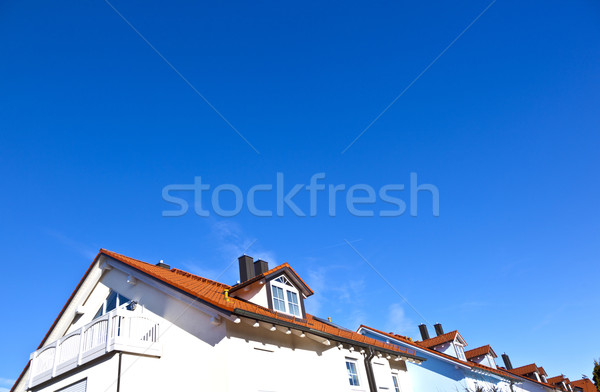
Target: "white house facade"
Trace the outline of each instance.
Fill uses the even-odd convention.
[[[417,367],[426,360],[413,349],[386,343],[337,326],[304,312],[304,301],[314,293],[287,263],[269,270],[265,261],[253,261],[248,255],[240,258],[241,284],[230,286],[196,276],[161,263],[153,265],[105,250],[101,250],[16,382],[12,391],[54,392],[163,391],[371,391],[409,392],[413,390],[407,366]]]
[[[543,380],[529,378],[519,372],[513,371],[509,357],[503,354],[506,368],[498,366],[495,361],[496,354],[492,348],[488,345],[469,350],[465,350],[467,343],[457,330],[445,334],[440,323],[435,326],[437,336],[430,338],[426,326],[422,324],[419,328],[421,332],[422,341],[413,341],[407,337],[391,333],[387,333],[364,325],[359,328],[358,332],[366,336],[396,345],[414,349],[416,353],[427,360],[420,366],[414,367],[409,364],[407,369],[415,391],[465,391],[498,392],[555,392],[556,388]]]

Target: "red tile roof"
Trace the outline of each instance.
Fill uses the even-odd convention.
[[[580,388],[585,392],[597,392],[597,390],[595,386],[590,379],[582,379],[571,382],[571,386]]]
[[[293,279],[295,278],[302,287],[300,288],[307,297],[315,293],[312,290],[293,269],[288,263],[284,263],[275,267],[244,282],[242,282],[231,287],[230,292],[234,292],[239,289],[249,285],[262,279],[267,278],[271,276],[280,271],[287,271],[288,275],[289,273]]]
[[[565,385],[569,385],[570,384],[570,380],[563,375],[561,373],[561,375],[549,378],[547,380],[549,384],[555,385],[561,389],[563,391],[568,391],[568,389],[563,388],[563,383],[564,381]]]
[[[181,270],[175,269],[170,270],[147,263],[103,249],[99,253],[101,253],[121,262],[163,282],[187,293],[222,310],[233,313],[237,311],[244,311],[259,316],[267,317],[275,322],[280,321],[293,324],[301,328],[306,328],[344,339],[386,350],[402,355],[416,357],[416,351],[378,341],[354,332],[347,330],[319,321],[314,316],[307,314],[306,320],[282,314],[256,304],[232,297],[225,299],[225,289],[231,289],[231,286],[200,277]],[[285,264],[267,271],[271,273],[287,267],[291,269],[289,265]]]
[[[523,379],[536,383],[548,388],[554,388],[554,386],[550,384],[529,379],[515,373],[511,370],[509,371],[503,368],[495,369],[469,361],[467,362],[463,361],[451,356],[441,353],[429,348],[420,345],[421,342],[414,342],[410,339],[404,336],[392,333],[387,333],[365,325],[361,325],[359,328],[369,329],[378,333],[398,340],[431,353],[445,358],[470,367],[475,367],[516,380]]]
[[[494,357],[496,357],[495,353],[492,349],[490,345],[484,345],[486,346],[479,347],[471,350],[465,351],[465,355],[468,360],[485,355],[490,354]]]
[[[453,342],[459,335],[458,331],[454,330],[456,331],[449,332],[435,337],[418,342],[415,342],[419,345],[427,348],[431,348],[448,342]]]
[[[512,369],[511,372],[520,375],[525,375],[533,373],[538,371],[538,366],[534,363],[532,364],[531,364],[515,368]]]
[[[398,340],[404,343],[447,359],[468,367],[481,369],[510,379],[517,380],[518,378],[514,375],[502,369],[495,369],[469,361],[464,361],[421,345],[422,342],[415,342],[404,336],[392,333],[387,333],[365,325],[361,325],[360,328],[368,329],[391,338]],[[447,334],[458,333],[457,331],[454,331]],[[440,335],[441,337],[448,334]],[[432,339],[428,339],[427,341]]]

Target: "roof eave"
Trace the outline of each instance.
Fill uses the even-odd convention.
[[[419,361],[423,362],[428,359],[413,354],[402,352],[397,352],[393,350],[371,345],[367,343],[358,341],[327,333],[327,332],[316,330],[307,326],[303,326],[293,323],[259,314],[242,309],[236,308],[232,312],[237,315],[246,317],[260,321],[271,323],[305,332],[342,343],[364,348],[371,347],[383,353],[394,355],[399,355]]]

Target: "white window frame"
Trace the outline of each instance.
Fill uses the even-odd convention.
[[[394,389],[394,392],[402,392],[402,390],[398,373],[393,372],[392,375],[393,384],[392,385]]]
[[[293,316],[300,318],[302,318],[302,306],[300,293],[284,275],[281,275],[276,278],[270,281],[271,289],[271,295],[273,307],[273,310]],[[285,310],[275,309],[275,303],[276,299],[273,291],[274,291],[273,287],[281,289],[283,293],[283,298],[284,306]],[[292,304],[298,306],[298,312],[296,315],[292,310],[292,305],[289,299],[289,293],[295,294],[297,300],[297,304]],[[284,280],[284,283],[277,281],[279,279]]]
[[[352,387],[360,387],[361,385],[361,380],[359,375],[359,371],[358,362],[356,359],[346,357],[345,360],[345,364],[348,378],[349,386]],[[353,374],[351,373],[351,369],[349,368],[348,364],[353,365],[355,373]],[[352,384],[351,379],[356,379],[356,384]]]
[[[457,358],[461,360],[466,361],[466,357],[464,351],[464,347],[461,345],[455,342],[454,341],[454,346],[457,356]]]

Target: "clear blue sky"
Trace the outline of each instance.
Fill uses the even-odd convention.
[[[182,4],[115,0],[113,4],[261,153],[255,152],[103,1],[0,3],[0,100],[0,168],[2,177],[0,241],[3,263],[0,284],[2,298],[0,389],[16,378],[100,247],[152,262],[162,259],[174,266],[215,278],[252,242],[248,254],[267,258],[271,265],[288,261],[318,293],[307,301],[308,310],[354,329],[361,323],[417,337],[417,326],[422,320],[344,241],[348,240],[431,323],[442,322],[446,330],[459,329],[471,347],[490,343],[498,353],[508,352],[516,366],[536,362],[553,375],[564,373],[572,379],[591,373],[592,359],[600,357],[598,276],[600,272],[599,151],[600,137],[600,4],[596,1],[496,1],[349,150],[340,152],[489,5],[489,1],[340,3],[230,2]],[[236,217],[163,217],[161,213],[173,207],[161,199],[161,189],[168,184],[192,183],[196,175],[213,186],[230,182],[246,192],[253,184],[274,183],[277,171],[285,174],[286,184],[307,183],[313,173],[326,172],[325,184],[368,184],[377,189],[388,183],[408,184],[411,171],[418,173],[419,181],[435,184],[440,190],[440,217],[432,217],[429,196],[423,194],[418,216],[360,218],[341,210],[335,218],[326,214],[327,195],[320,193],[317,217],[254,217],[245,210]],[[219,278],[232,284],[237,278],[236,264]],[[273,210],[274,201],[266,195],[256,203]],[[309,199],[305,193],[295,201],[306,211]]]

